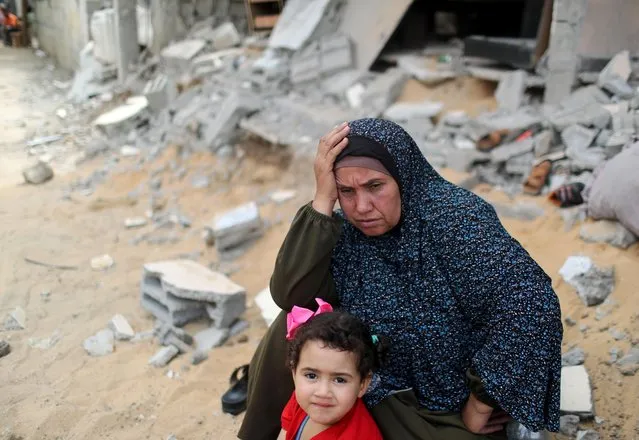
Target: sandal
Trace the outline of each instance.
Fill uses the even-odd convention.
[[[546,183],[552,169],[552,162],[549,160],[545,160],[540,163],[534,166],[527,180],[524,184],[524,193],[531,195],[539,195],[542,189]]]
[[[563,185],[550,193],[549,199],[552,203],[561,208],[566,208],[580,205],[584,203],[582,192],[585,188],[585,184],[580,182],[575,182],[573,183]]]
[[[476,147],[478,151],[484,152],[488,152],[503,143],[504,139],[510,134],[509,130],[502,129],[498,130],[495,130],[483,136],[477,143]]]
[[[233,415],[237,415],[243,412],[246,408],[247,404],[248,382],[248,376],[249,364],[236,368],[231,375],[230,380],[231,387],[224,393],[221,399],[223,412]]]

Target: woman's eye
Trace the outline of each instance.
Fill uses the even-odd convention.
[[[380,183],[374,183],[369,186],[369,189],[373,191],[379,190],[382,186],[382,184]]]
[[[353,192],[353,190],[351,189],[340,189],[340,193],[344,195],[351,195]]]

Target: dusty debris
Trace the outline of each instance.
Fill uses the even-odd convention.
[[[124,222],[124,226],[128,229],[140,228],[141,227],[145,226],[148,222],[146,217],[139,216],[137,217],[132,217],[126,218]]]
[[[614,289],[615,284],[614,275],[614,267],[604,268],[600,268],[596,267],[590,258],[581,256],[571,256],[566,261],[559,272],[563,279],[577,290],[578,294],[586,306],[593,306],[601,304],[611,294]]]
[[[4,323],[4,329],[8,331],[21,330],[26,329],[26,312],[19,306],[7,314]]]
[[[215,245],[218,252],[223,253],[253,241],[263,235],[263,223],[256,203],[252,202],[221,214],[214,218],[212,230],[215,236]]]
[[[575,347],[570,350],[562,355],[562,366],[576,366],[581,365],[584,363],[586,355],[583,349]]]
[[[47,164],[41,161],[40,160],[37,164],[25,169],[22,173],[26,183],[37,185],[44,183],[52,179],[54,175],[52,168]]]
[[[124,316],[120,314],[116,314],[109,322],[109,329],[112,330],[116,340],[128,340],[132,339],[136,335],[129,323]]]
[[[591,223],[582,226],[580,230],[580,236],[584,241],[598,243],[607,243],[613,246],[625,249],[635,243],[638,239],[634,234],[617,221],[602,220]]]
[[[108,329],[103,329],[98,332],[84,341],[83,346],[89,355],[97,357],[107,355],[114,352],[114,335],[112,330]]]
[[[179,354],[179,349],[173,345],[169,345],[162,348],[154,355],[149,359],[148,363],[153,366],[157,368],[162,368],[166,366],[173,359]]]
[[[561,374],[561,396],[560,409],[562,413],[576,415],[582,417],[590,417],[594,416],[594,407],[592,398],[592,394],[589,376],[584,366],[572,366],[562,367]]]
[[[96,271],[104,271],[110,268],[114,265],[114,261],[112,257],[107,254],[103,254],[105,255],[98,256],[91,259],[90,264],[92,269]]]

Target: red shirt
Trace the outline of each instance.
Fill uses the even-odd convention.
[[[383,440],[382,436],[373,419],[361,399],[358,399],[356,403],[350,411],[336,424],[322,432],[312,438],[312,440],[355,440],[359,439],[372,440]],[[296,399],[295,393],[293,393],[282,414],[281,421],[282,427],[286,432],[286,440],[294,440],[301,424],[308,414],[300,407]]]

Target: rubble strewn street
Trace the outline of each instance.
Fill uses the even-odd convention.
[[[184,30],[154,53],[150,35],[140,33],[124,55],[111,37],[120,2],[95,13],[88,25],[95,35],[78,53],[77,69],[72,73],[56,67],[54,58],[35,48],[0,48],[0,101],[3,114],[0,160],[0,384],[0,438],[234,438],[242,418],[222,414],[219,399],[227,388],[230,371],[247,362],[279,311],[267,288],[277,253],[297,208],[314,197],[312,158],[319,138],[337,123],[363,117],[383,117],[398,122],[413,136],[423,154],[443,176],[490,202],[506,228],[546,270],[561,301],[564,329],[560,439],[629,439],[639,435],[636,401],[639,394],[639,271],[639,208],[628,205],[639,189],[639,182],[627,166],[639,149],[639,73],[637,48],[623,48],[587,81],[577,80],[572,91],[560,100],[541,100],[552,75],[494,65],[462,55],[459,41],[407,53],[382,53],[382,58],[395,60],[390,67],[369,69],[379,54],[333,22],[340,9],[331,1],[288,2],[273,32],[247,35],[241,1],[213,10],[203,1],[183,2]],[[148,9],[138,6],[136,20],[152,20]],[[298,14],[305,16],[298,24],[288,19]]]

